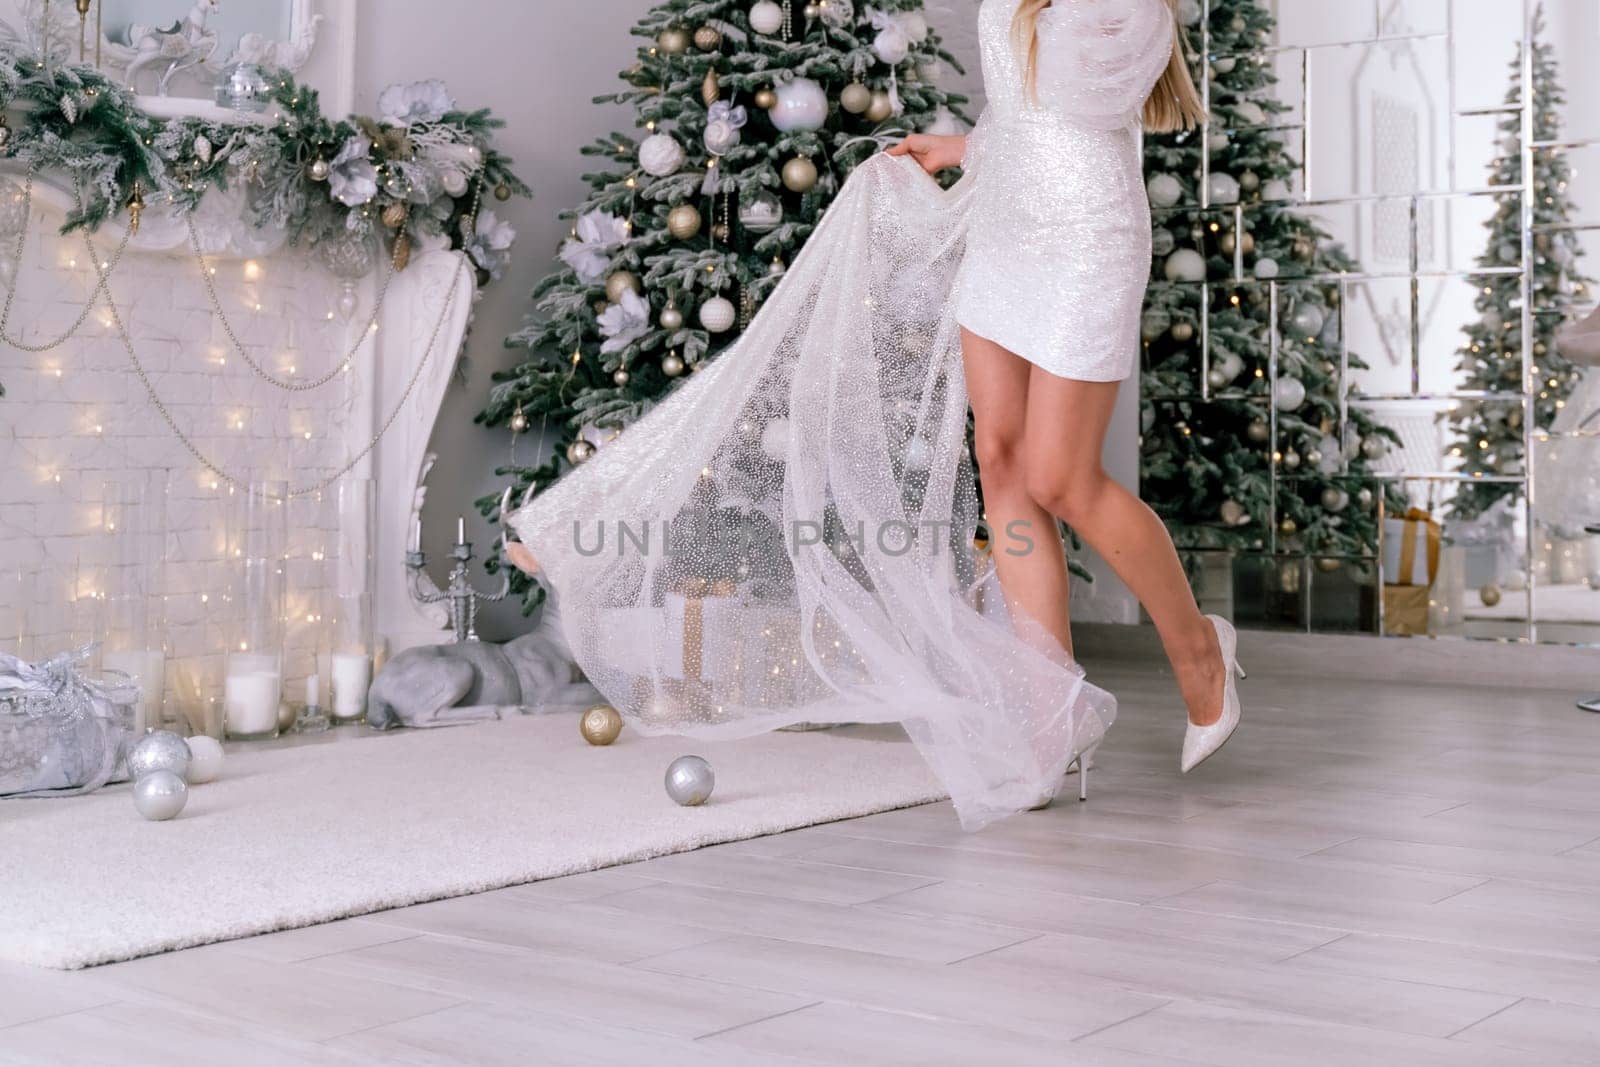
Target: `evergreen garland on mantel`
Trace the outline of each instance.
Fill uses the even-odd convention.
[[[260,123],[238,123],[191,117],[165,119],[143,112],[130,91],[94,67],[54,62],[17,40],[0,43],[0,151],[24,170],[67,174],[81,189],[81,201],[67,218],[62,232],[95,228],[126,212],[133,225],[144,208],[165,204],[181,212],[194,211],[210,188],[244,182],[251,225],[285,230],[291,243],[377,238],[386,242],[397,267],[403,267],[416,241],[441,241],[472,256],[482,285],[497,273],[507,257],[513,231],[481,207],[473,233],[462,230],[479,193],[502,201],[532,194],[493,142],[493,133],[505,124],[486,109],[460,111],[439,81],[391,87],[380,98],[381,118],[354,116],[336,121],[322,114],[318,94],[283,72],[269,72],[272,113]]]

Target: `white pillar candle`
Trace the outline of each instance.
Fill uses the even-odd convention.
[[[224,698],[224,720],[227,733],[236,736],[260,736],[276,734],[281,696],[281,681],[278,672],[248,668],[236,672],[230,671],[225,683]]]
[[[133,729],[135,737],[142,736],[159,718],[163,704],[165,663],[164,651],[157,650],[119,650],[102,652],[102,664],[105,669],[124,672],[132,677],[139,690],[139,696],[136,702]]]
[[[340,719],[352,719],[360,717],[364,712],[371,679],[371,659],[364,654],[336,653],[332,657],[331,669],[333,696],[333,716]]]
[[[305,689],[305,702],[308,707],[315,707],[319,705],[319,678],[317,674],[313,673],[306,678]]]

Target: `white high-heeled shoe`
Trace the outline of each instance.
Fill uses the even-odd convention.
[[[1093,767],[1093,757],[1105,735],[1104,726],[1099,726],[1092,738],[1079,752],[1068,766],[1065,774],[1070,774],[1076,771],[1079,777],[1079,802],[1087,801],[1088,791],[1087,779],[1089,770]],[[1056,798],[1055,794],[1046,797],[1027,810],[1038,811],[1049,808]]]
[[[1236,687],[1236,679],[1243,679],[1245,675],[1236,658],[1237,635],[1234,628],[1228,621],[1211,614],[1208,618],[1217,632],[1225,675],[1222,713],[1216,722],[1203,726],[1188,722],[1180,763],[1181,772],[1186,773],[1217,752],[1236,730],[1241,717],[1241,709]]]

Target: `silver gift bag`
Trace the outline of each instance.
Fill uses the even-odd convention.
[[[85,647],[34,665],[0,652],[0,797],[65,796],[92,792],[113,779],[132,736],[134,708],[138,697],[138,687],[125,675],[102,681],[86,678],[80,669],[93,649]]]

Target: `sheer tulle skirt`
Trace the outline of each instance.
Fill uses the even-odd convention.
[[[967,405],[951,291],[965,248],[973,179],[945,192],[907,159],[878,156],[856,170],[783,280],[737,343],[584,464],[510,516],[511,525],[542,563],[579,666],[639,731],[735,738],[801,722],[901,722],[951,796],[964,826],[973,830],[1055,793],[1092,718],[1109,727],[1116,705],[1038,625],[1008,615],[990,564],[971,545],[979,517],[966,450]]]

